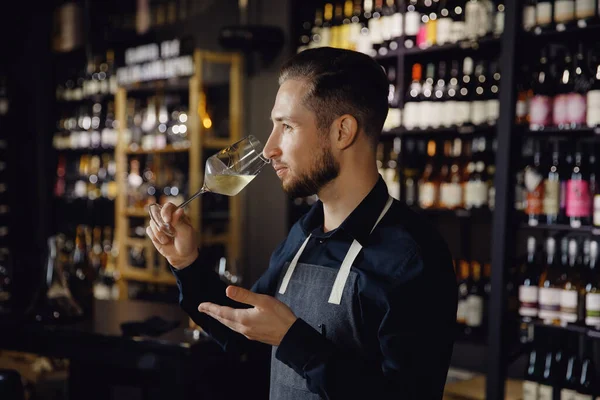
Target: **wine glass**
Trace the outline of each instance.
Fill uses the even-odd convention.
[[[202,194],[208,192],[230,196],[235,196],[254,179],[265,165],[271,162],[262,155],[263,146],[254,136],[250,135],[208,158],[206,162],[204,180],[202,188],[190,198],[176,208],[182,208]],[[161,214],[162,206],[157,203],[149,205],[149,213],[151,218],[156,224],[161,232],[170,237],[174,237],[171,227],[163,221]]]

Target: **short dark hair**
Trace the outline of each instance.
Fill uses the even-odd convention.
[[[318,129],[328,129],[334,119],[344,114],[349,114],[355,117],[358,123],[358,128],[363,130],[375,146],[378,142],[388,111],[388,81],[384,69],[373,59],[365,54],[355,51],[326,47],[303,50],[291,58],[280,69],[279,85],[289,79],[305,79],[311,86],[304,100],[306,106],[316,114]]]

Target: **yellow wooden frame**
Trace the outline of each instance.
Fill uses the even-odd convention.
[[[127,89],[120,86],[115,97],[116,116],[119,123],[119,137],[115,152],[115,157],[117,166],[118,194],[115,205],[115,237],[119,250],[117,261],[117,269],[119,273],[118,285],[121,299],[128,299],[128,281],[174,285],[176,280],[167,268],[166,260],[156,252],[149,238],[139,239],[128,237],[129,225],[129,217],[142,217],[149,221],[147,211],[127,208],[127,188],[126,177],[129,155],[150,154],[189,153],[189,191],[190,195],[199,191],[202,185],[204,161],[202,157],[205,150],[217,151],[241,139],[242,135],[242,59],[240,54],[195,50],[193,55],[194,61],[194,74],[189,79],[189,113],[187,122],[190,141],[190,147],[186,149],[168,147],[164,149],[151,151],[143,150],[131,151],[126,147],[124,131],[127,127]],[[204,63],[230,64],[230,104],[229,108],[230,126],[230,138],[209,138],[201,125],[198,111],[202,95],[203,81],[202,72]],[[241,245],[243,195],[230,198],[228,233],[209,236],[202,234],[201,205],[201,197],[189,204],[190,218],[194,227],[198,231],[199,247],[217,244],[222,244],[226,246],[228,260],[241,260]],[[128,248],[133,245],[143,245],[146,250],[146,269],[128,266]],[[160,257],[158,270],[154,268],[156,257]],[[161,157],[157,157],[157,168],[159,170]],[[230,270],[231,273],[240,275],[240,271]]]

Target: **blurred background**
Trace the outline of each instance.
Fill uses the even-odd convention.
[[[287,58],[310,47],[330,46],[365,52],[383,65],[389,80],[389,113],[378,148],[378,165],[391,195],[433,221],[451,246],[459,288],[455,347],[446,390],[447,399],[597,399],[600,394],[600,273],[597,266],[600,225],[600,191],[596,153],[600,128],[600,12],[599,0],[97,0],[56,0],[44,2],[6,1],[0,14],[0,342],[0,398],[5,399],[119,399],[268,397],[268,376],[259,355],[227,356],[178,307],[179,292],[168,266],[145,235],[149,204],[181,203],[201,189],[206,158],[251,133],[264,143],[271,130],[270,113],[277,90],[278,69]],[[236,198],[205,193],[186,210],[198,232],[203,260],[227,282],[249,288],[267,268],[271,253],[293,224],[317,201],[316,197],[290,199],[282,192],[277,176],[267,170]]]

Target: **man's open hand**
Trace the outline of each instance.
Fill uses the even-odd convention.
[[[243,309],[236,309],[211,303],[200,303],[198,310],[214,318],[231,329],[243,335],[249,339],[272,345],[277,347],[297,318],[287,305],[273,297],[254,293],[241,287],[227,286],[226,295],[234,301],[254,306],[253,308]]]

